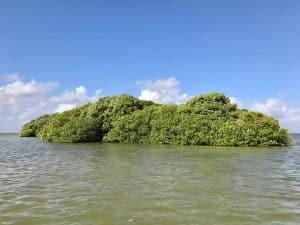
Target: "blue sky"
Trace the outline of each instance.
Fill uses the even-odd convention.
[[[0,79],[0,96],[2,91],[2,99],[8,99],[7,91],[14,82],[23,82],[14,87],[20,88],[34,80],[37,84],[31,84],[33,88],[40,84],[45,85],[53,85],[52,89],[40,94],[48,97],[77,93],[76,88],[84,87],[84,95],[99,96],[93,93],[98,89],[102,90],[101,95],[110,95],[120,93],[128,93],[139,97],[143,90],[159,81],[171,81],[179,96],[183,94],[190,96],[212,91],[222,92],[237,99],[242,106],[257,109],[276,116],[279,110],[290,113],[288,128],[295,131],[300,131],[300,125],[293,125],[300,109],[300,43],[300,0],[260,0],[242,1],[238,0],[182,1],[40,1],[28,1],[1,0],[0,5]],[[18,129],[18,125],[10,126],[2,117],[2,131]],[[7,105],[1,104],[0,114],[11,116]],[[276,101],[275,106],[271,104],[272,110],[268,109],[268,101]],[[137,81],[148,81],[147,85],[137,85]],[[36,112],[25,118],[32,117]]]

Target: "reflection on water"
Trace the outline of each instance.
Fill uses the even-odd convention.
[[[1,135],[0,136],[0,224],[131,224],[175,224],[223,224],[300,224],[300,136],[295,136],[296,145],[288,148],[271,148],[267,149],[198,147],[103,144],[57,144],[45,143],[36,138],[19,138],[15,135]]]

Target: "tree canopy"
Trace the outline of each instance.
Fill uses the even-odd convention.
[[[166,105],[156,104],[150,101],[144,101],[125,94],[100,98],[97,102],[87,104],[65,112],[48,115],[44,115],[24,125],[20,132],[20,136],[36,136],[40,137],[44,140],[52,142],[93,142],[126,143],[164,144],[185,145],[203,145],[226,146],[280,146],[289,144],[289,139],[287,130],[281,128],[277,120],[261,113],[238,109],[236,104],[232,104],[227,96],[219,93],[209,93],[192,98],[184,104],[178,105]]]

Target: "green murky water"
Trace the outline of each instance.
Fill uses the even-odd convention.
[[[84,224],[123,225],[139,224],[171,225],[211,224],[215,225],[254,224],[300,224],[300,135],[295,135],[296,144],[288,148],[275,148],[265,149],[163,146],[96,144],[57,144],[45,143],[36,138],[19,138],[15,135],[1,134],[0,139],[0,224]]]

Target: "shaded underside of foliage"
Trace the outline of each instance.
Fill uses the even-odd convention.
[[[50,115],[44,115],[24,125],[20,132],[20,136],[25,137],[37,136],[47,141],[54,142],[94,142],[127,143],[163,144],[186,145],[204,145],[227,146],[281,146],[290,144],[287,130],[280,128],[278,121],[261,113],[237,109],[236,104],[231,104],[229,98],[222,94],[216,93],[210,93],[192,98],[186,104],[178,105],[162,105],[156,104],[150,101],[143,101],[128,95],[119,95],[100,98],[96,103],[90,103],[62,113],[58,113]]]

